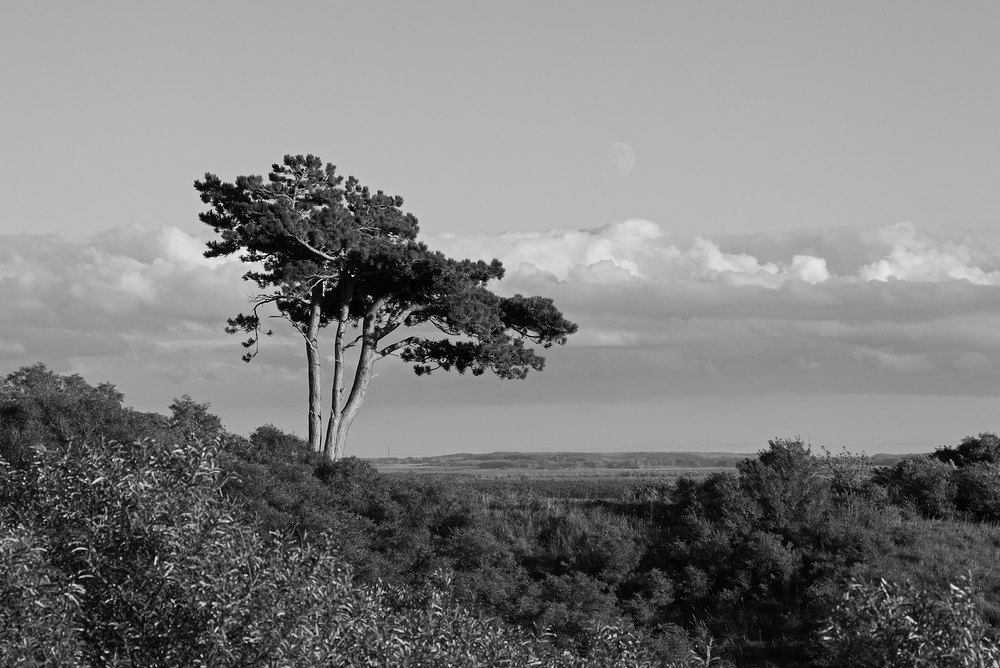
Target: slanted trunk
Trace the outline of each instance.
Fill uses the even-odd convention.
[[[338,459],[342,457],[346,443],[348,432],[362,404],[370,383],[375,362],[377,358],[375,348],[375,341],[369,342],[367,336],[363,345],[354,383],[350,396],[341,412],[334,438],[334,445],[332,455],[332,459]]]
[[[309,393],[308,398],[308,437],[310,448],[316,452],[321,452],[322,428],[322,402],[321,365],[318,347],[318,336],[321,312],[322,286],[318,285],[312,289],[310,305],[309,318],[306,324],[305,339],[308,374]]]
[[[334,399],[324,447],[324,455],[327,460],[338,460],[343,457],[349,430],[362,404],[370,383],[375,362],[378,358],[375,327],[377,314],[382,306],[380,301],[368,311],[364,319],[363,324],[361,349],[352,387],[346,401],[341,401],[344,390],[343,374],[342,326],[346,328],[347,307],[345,306],[342,319],[338,324],[337,341],[335,351],[335,357],[338,361],[339,378],[335,377],[334,390]]]

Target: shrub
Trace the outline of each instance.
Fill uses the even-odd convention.
[[[44,543],[23,525],[13,525],[0,514],[0,666],[25,665],[76,666],[81,660],[83,645],[75,630],[73,622],[83,588],[46,561]],[[0,468],[0,474],[8,474]]]
[[[956,480],[956,507],[971,519],[979,521],[996,522],[1000,519],[1000,463],[979,462],[974,464],[966,465],[953,473]]]
[[[932,456],[940,461],[953,464],[958,467],[962,467],[978,463],[1000,463],[1000,437],[990,432],[984,432],[975,437],[970,436],[963,439],[959,446],[954,448],[946,446],[938,448]]]
[[[955,467],[932,457],[923,455],[913,455],[905,458],[889,469],[881,473],[880,479],[887,488],[890,501],[897,505],[914,510],[923,516],[932,519],[953,517],[955,512],[957,490],[953,474]]]
[[[741,484],[749,497],[755,500],[761,511],[760,528],[786,535],[817,523],[828,506],[829,484],[821,475],[821,465],[800,438],[790,439],[777,439],[769,441],[769,449],[760,452],[757,460],[747,459],[738,465]]]
[[[982,668],[1000,665],[1000,649],[988,635],[987,628],[976,607],[973,591],[967,579],[963,578],[958,585],[952,583],[947,591],[938,595],[919,590],[906,583],[899,585],[882,580],[877,584],[868,584],[852,581],[822,634],[828,665],[861,668]]]
[[[461,606],[446,574],[434,574],[423,587],[405,587],[379,582],[361,585],[335,551],[331,537],[319,535],[302,544],[265,532],[221,494],[225,480],[218,467],[219,446],[190,440],[174,447],[147,441],[134,443],[70,444],[62,448],[36,447],[30,465],[16,470],[0,458],[0,665],[157,666],[347,666],[408,665],[577,667],[615,665],[637,668],[671,663],[644,638],[629,628],[595,624],[581,618],[588,645],[568,651],[549,637],[480,617]]]
[[[44,585],[47,625],[21,617],[22,641],[33,646],[44,646],[55,636],[80,653],[83,665],[104,665],[121,661],[137,666],[186,665],[224,666],[255,662],[278,653],[292,657],[315,648],[310,639],[291,642],[309,623],[327,614],[316,598],[322,587],[350,584],[340,561],[318,548],[300,548],[274,535],[261,535],[220,493],[221,480],[213,449],[194,442],[170,447],[147,441],[130,444],[73,444],[61,450],[36,447],[33,467],[17,472],[8,467],[0,483],[5,558],[21,565],[7,582],[5,596],[18,599]],[[8,654],[17,648],[5,642]]]
[[[123,396],[111,383],[103,383],[93,388],[80,375],[60,376],[47,369],[43,363],[20,368],[0,380],[0,456],[15,465],[30,457],[32,446],[39,444],[53,446],[62,445],[75,440],[128,440],[136,437],[137,432],[152,432],[166,427],[166,419],[161,415],[140,413],[122,406]]]

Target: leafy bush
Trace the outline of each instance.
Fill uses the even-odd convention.
[[[1000,437],[990,432],[983,432],[976,437],[970,436],[964,438],[960,444],[954,448],[946,446],[937,449],[932,456],[940,461],[953,464],[958,467],[962,467],[980,463],[1000,463]]]
[[[984,461],[959,468],[954,474],[956,482],[956,507],[972,520],[986,522],[1000,522],[1000,463],[993,463]]]
[[[891,502],[902,507],[912,509],[927,518],[947,518],[955,515],[957,490],[953,474],[955,467],[932,457],[924,455],[913,455],[905,458],[881,474],[880,480],[886,488]]]
[[[2,524],[0,530],[0,666],[31,665],[71,666],[80,663],[84,645],[77,634],[73,621],[84,588],[46,561],[44,545],[24,526]],[[7,473],[0,468],[0,474]]]
[[[830,492],[829,482],[821,476],[821,463],[810,451],[800,438],[790,439],[777,439],[769,441],[769,449],[761,452],[756,460],[749,459],[737,465],[742,487],[760,508],[762,528],[784,534],[800,530],[804,526],[813,526],[826,510]]]
[[[919,590],[910,585],[890,583],[883,579],[877,584],[868,584],[852,581],[821,636],[827,651],[828,665],[861,668],[984,668],[1000,665],[1000,649],[991,637],[977,609],[973,589],[965,578],[950,586],[948,591],[937,595]]]
[[[223,666],[257,662],[269,656],[305,656],[314,650],[313,638],[301,638],[301,631],[327,614],[315,597],[327,586],[350,586],[343,564],[317,547],[302,548],[274,536],[261,536],[220,493],[220,477],[213,448],[191,443],[171,448],[147,441],[131,444],[72,445],[63,450],[36,448],[33,468],[16,472],[6,465],[0,487],[3,537],[7,562],[15,561],[3,597],[21,598],[44,582],[51,613],[48,624],[19,622],[23,640],[33,646],[46,645],[51,635],[72,639],[83,665],[106,665],[121,662],[138,666],[187,665]]]
[[[0,380],[0,456],[15,464],[31,456],[32,446],[40,443],[54,446],[80,440],[129,440],[167,427],[167,420],[161,415],[140,413],[121,406],[124,396],[109,382],[92,387],[80,375],[60,376],[47,369],[43,363],[20,368]]]

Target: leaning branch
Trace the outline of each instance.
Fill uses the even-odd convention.
[[[420,341],[419,337],[412,336],[387,346],[378,352],[379,357],[382,358],[391,355],[402,348],[416,343]]]
[[[416,305],[412,305],[390,315],[387,319],[387,324],[383,327],[379,328],[378,333],[378,338],[381,339],[387,336],[403,325],[408,317],[414,313],[425,309],[426,307]]]

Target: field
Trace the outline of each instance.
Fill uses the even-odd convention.
[[[757,455],[734,453],[652,452],[586,453],[559,452],[544,453],[495,452],[484,454],[469,454],[465,453],[417,458],[376,458],[367,460],[382,474],[426,474],[472,476],[484,478],[565,479],[576,478],[627,478],[676,479],[682,477],[703,478],[715,472],[735,471],[738,463]],[[882,455],[873,456],[873,463],[878,466],[891,466],[901,459],[902,455]]]
[[[514,478],[518,477],[534,479],[600,478],[604,477],[627,478],[677,478],[682,476],[702,477],[714,472],[735,470],[733,466],[717,467],[663,467],[636,469],[606,468],[580,469],[508,468],[486,468],[478,466],[460,465],[385,464],[375,466],[380,473],[391,474],[395,473],[410,474],[466,475],[489,478]]]
[[[553,452],[533,453],[505,452],[476,454],[462,453],[427,457],[389,458],[378,458],[367,460],[383,472],[441,472],[456,473],[475,472],[538,471],[575,473],[596,472],[599,476],[623,472],[672,471],[679,469],[697,469],[708,468],[723,469],[734,468],[736,464],[751,455],[727,453],[645,452],[596,453]]]

